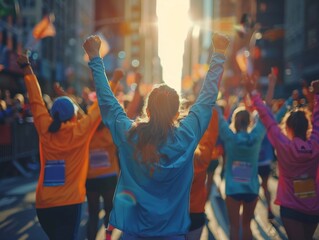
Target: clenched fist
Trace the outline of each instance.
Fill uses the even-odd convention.
[[[87,53],[90,60],[95,57],[100,57],[99,50],[100,50],[101,42],[100,37],[96,35],[91,35],[93,36],[89,36],[84,42],[83,47],[86,53]]]
[[[218,52],[224,54],[229,45],[230,41],[229,37],[223,34],[218,33],[214,33],[212,38],[212,42],[214,49],[215,52]]]

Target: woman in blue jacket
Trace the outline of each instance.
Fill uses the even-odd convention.
[[[250,114],[245,107],[238,107],[233,114],[233,118],[234,130],[231,130],[230,126],[225,120],[222,114],[219,114],[219,135],[224,142],[226,156],[225,169],[226,203],[230,224],[230,239],[248,239],[252,239],[252,233],[250,227],[250,223],[254,215],[254,212],[258,198],[259,188],[260,186],[258,176],[258,160],[261,144],[265,134],[265,129],[259,119],[250,132],[249,127],[252,123]],[[240,215],[239,211],[241,206],[243,207],[243,212],[241,221],[242,229],[242,238],[240,236]]]
[[[215,49],[203,87],[197,100],[190,110],[188,115],[177,124],[177,120],[180,105],[179,96],[175,90],[164,84],[153,89],[148,98],[146,109],[147,116],[144,121],[134,122],[129,119],[111,91],[105,73],[103,62],[99,56],[100,40],[98,36],[91,36],[85,41],[83,46],[90,59],[89,65],[92,70],[95,83],[98,100],[103,122],[110,129],[114,141],[118,148],[121,170],[113,202],[113,209],[110,215],[110,224],[123,232],[123,239],[157,238],[164,239],[184,239],[190,225],[189,212],[189,200],[190,190],[193,174],[193,155],[196,147],[207,127],[212,114],[212,108],[215,103],[218,92],[218,84],[223,72],[223,64],[225,60],[224,53],[229,43],[228,38],[216,33],[213,37],[213,42]]]

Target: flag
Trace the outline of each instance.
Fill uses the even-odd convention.
[[[43,18],[33,29],[32,34],[35,39],[38,40],[42,39],[46,37],[52,37],[56,35],[56,31],[54,26],[53,24],[54,20],[54,16],[55,15],[51,14],[43,17]]]
[[[95,35],[99,36],[101,40],[100,53],[100,57],[102,58],[109,52],[110,48],[110,47],[107,41],[104,36],[101,32],[96,33]],[[88,56],[85,52],[84,58],[83,56],[84,60],[84,61],[88,62],[89,60]]]
[[[51,36],[52,37],[56,35],[56,31],[54,26],[53,24],[54,20],[54,16],[55,15],[51,14],[43,17],[41,21],[37,24],[36,24],[31,32],[29,32],[28,38],[26,43],[24,47],[26,49],[33,50],[37,49],[39,44],[39,40],[43,39],[43,38]]]

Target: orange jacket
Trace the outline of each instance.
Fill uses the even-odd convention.
[[[76,204],[84,202],[86,193],[85,186],[88,168],[89,144],[93,134],[101,120],[100,114],[97,101],[90,114],[74,122],[70,121],[63,123],[59,131],[55,133],[49,133],[48,128],[53,121],[43,101],[41,91],[37,79],[35,75],[30,74],[25,76],[25,83],[28,91],[31,109],[33,115],[34,121],[39,137],[40,163],[41,167],[36,194],[36,208],[44,208]],[[63,186],[43,186],[44,179],[45,165],[48,160],[65,160],[65,182]]]
[[[97,178],[107,176],[118,175],[119,171],[119,168],[116,145],[114,144],[112,136],[108,128],[101,122],[99,126],[94,133],[89,146],[90,159],[96,151],[101,152],[101,151],[106,152],[107,156],[107,167],[105,163],[100,166],[94,166],[92,159],[89,160],[89,165],[87,177],[89,179]],[[114,83],[112,80],[111,82],[109,82],[111,89],[114,94],[118,86],[118,82]],[[90,114],[91,107],[87,110]]]
[[[107,166],[94,167],[94,164],[90,160],[87,178],[89,179],[113,175],[117,175],[119,171],[119,167],[117,155],[117,149],[114,143],[110,132],[108,128],[103,125],[101,126],[100,124],[100,126],[95,132],[91,141],[90,146],[90,152],[91,158],[94,153],[94,151],[103,151],[107,152]]]
[[[217,111],[213,108],[213,113],[208,127],[202,138],[199,143],[194,155],[194,175],[191,189],[190,200],[190,213],[200,213],[204,212],[205,205],[207,197],[207,191],[205,181],[206,183],[206,172],[209,165],[212,159],[211,157],[213,149],[215,145],[217,139],[218,133],[218,118]]]

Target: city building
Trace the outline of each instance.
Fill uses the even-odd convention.
[[[88,83],[89,75],[88,68],[83,59],[84,52],[82,48],[83,39],[93,32],[94,2],[82,0],[78,1],[72,0],[68,1],[42,0],[30,0],[26,1],[11,1],[13,5],[12,11],[2,13],[0,25],[1,27],[0,35],[1,51],[0,63],[3,69],[0,73],[0,80],[1,88],[8,89],[13,93],[26,91],[23,87],[23,81],[21,81],[22,73],[16,64],[16,60],[17,54],[27,49],[29,50],[29,57],[40,83],[44,93],[54,94],[52,86],[53,82],[58,82],[72,93],[80,93],[82,86]],[[40,29],[37,36],[33,33],[37,25]],[[11,79],[9,84],[7,84],[7,78]]]

